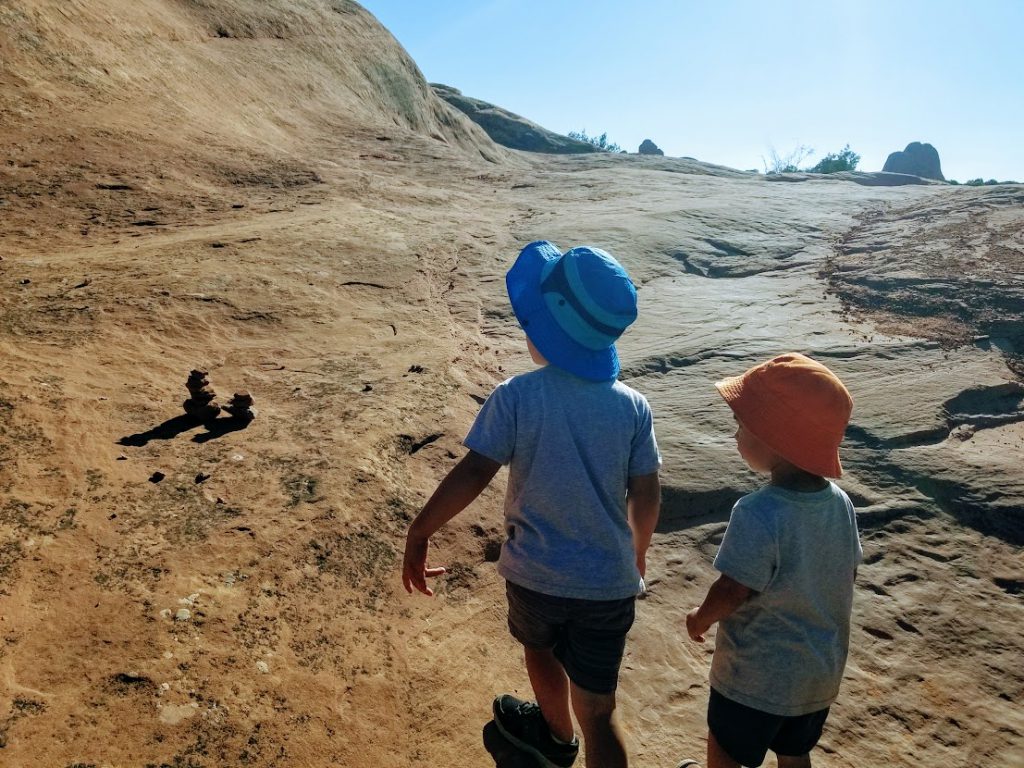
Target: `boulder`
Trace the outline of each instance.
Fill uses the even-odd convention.
[[[637,152],[642,155],[656,155],[663,156],[664,152],[650,139],[645,139],[640,145]]]
[[[945,180],[941,170],[940,159],[937,151],[931,144],[916,142],[911,142],[904,150],[891,153],[884,164],[883,172],[907,174],[941,181]]]

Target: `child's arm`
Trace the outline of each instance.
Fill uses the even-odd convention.
[[[632,531],[636,556],[636,563],[642,578],[646,574],[646,553],[659,517],[661,493],[658,472],[651,474],[629,477],[627,487],[627,507],[628,521]]]
[[[704,642],[704,635],[713,624],[730,615],[756,592],[722,573],[710,588],[701,606],[690,611],[686,617],[686,629],[691,639],[697,642]]]
[[[426,563],[428,545],[430,536],[470,504],[487,486],[502,465],[497,462],[471,450],[445,477],[410,526],[407,536],[404,556],[402,580],[406,590],[411,593],[414,588],[431,597],[434,592],[426,585],[426,578],[446,573],[444,567],[427,568]]]

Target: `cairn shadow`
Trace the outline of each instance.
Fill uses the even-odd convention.
[[[484,726],[482,732],[483,744],[494,760],[496,768],[541,768],[539,762],[531,755],[520,750],[502,735],[492,719]]]
[[[204,443],[221,437],[226,434],[244,429],[249,426],[250,420],[231,418],[202,420],[187,414],[181,414],[143,432],[125,436],[118,440],[116,444],[134,447],[143,447],[153,440],[168,440],[202,425],[207,430],[193,437],[192,441],[198,443]]]
[[[202,425],[203,421],[187,414],[183,414],[169,419],[147,431],[122,437],[117,442],[121,445],[136,447],[144,446],[153,440],[166,440],[171,439],[182,433]]]
[[[205,423],[206,432],[200,433],[192,438],[192,442],[203,443],[219,438],[227,434],[238,431],[243,430],[248,427],[251,421],[242,419],[232,418],[227,419],[218,419],[211,421]]]

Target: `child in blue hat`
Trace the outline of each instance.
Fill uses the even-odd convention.
[[[576,714],[591,765],[627,766],[624,743],[614,717],[618,674],[637,596],[642,590],[646,554],[660,510],[659,457],[650,407],[642,395],[618,381],[619,363],[614,343],[637,316],[636,291],[625,270],[613,257],[598,248],[576,247],[563,254],[552,244],[543,240],[525,246],[506,278],[507,293],[537,369],[501,382],[489,396],[464,442],[469,452],[444,479],[408,529],[402,576],[406,589],[433,595],[425,579],[445,573],[444,567],[427,567],[428,538],[480,495],[503,464],[510,468],[505,504],[505,539],[497,572],[506,579],[510,632],[524,646],[526,667],[537,702],[501,695],[493,703],[495,725],[506,738],[547,766],[570,767],[579,752],[571,711]]]

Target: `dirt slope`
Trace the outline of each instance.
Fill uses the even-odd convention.
[[[433,96],[414,65],[383,28],[353,2],[15,1],[0,6],[0,268],[0,761],[11,766],[383,766],[492,764],[480,737],[495,692],[527,690],[517,651],[504,626],[503,588],[491,565],[500,540],[501,480],[437,539],[438,558],[451,568],[433,601],[405,596],[395,572],[405,526],[453,460],[478,405],[496,381],[529,365],[504,297],[502,275],[521,244],[538,237],[601,244],[620,256],[640,285],[641,319],[621,343],[627,379],[651,397],[665,459],[665,517],[652,554],[652,591],[641,607],[622,681],[622,712],[637,766],[670,765],[701,748],[708,654],[683,640],[679,620],[710,579],[709,561],[731,501],[757,481],[737,462],[711,381],[770,353],[796,347],[827,357],[855,388],[858,408],[845,459],[870,554],[859,581],[853,659],[823,754],[825,765],[919,765],[922,761],[1020,766],[1024,734],[1020,701],[1021,542],[1012,536],[1022,508],[1020,390],[1005,358],[1015,338],[991,323],[980,341],[936,337],[928,328],[878,326],[838,281],[865,237],[890,253],[882,266],[856,263],[854,287],[900,272],[899,260],[933,236],[921,217],[971,217],[964,253],[977,255],[972,236],[1006,260],[1019,250],[1020,206],[946,187],[877,188],[824,180],[781,185],[694,161],[599,156],[555,159],[509,154]],[[259,415],[250,425],[182,423],[183,382],[193,367],[206,368],[221,399],[242,388],[254,394]]]

